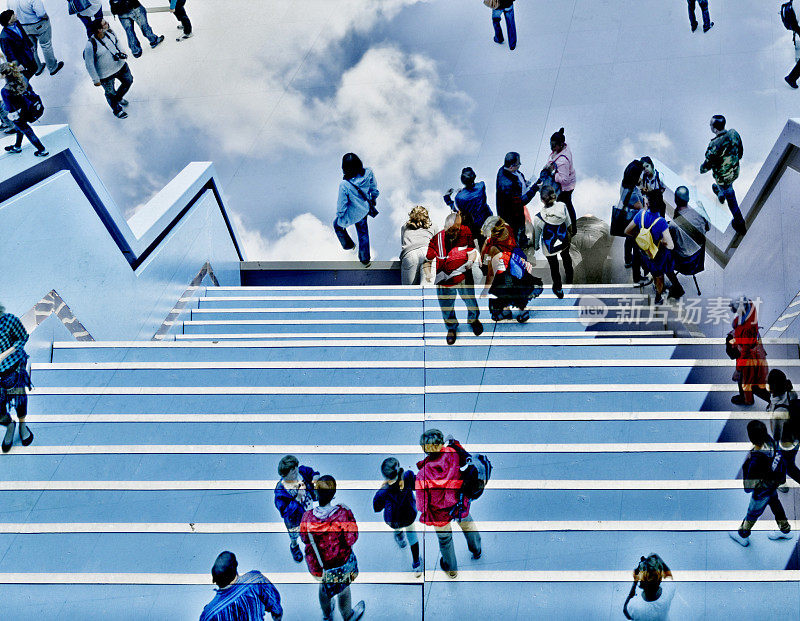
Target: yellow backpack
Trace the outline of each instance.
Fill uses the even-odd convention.
[[[659,249],[658,244],[654,241],[651,230],[654,225],[660,218],[656,217],[653,221],[650,226],[646,228],[643,226],[644,222],[644,212],[640,212],[640,227],[635,239],[636,243],[645,254],[652,259],[657,255]]]

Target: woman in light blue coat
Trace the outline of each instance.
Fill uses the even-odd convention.
[[[379,213],[375,207],[376,200],[379,195],[374,176],[370,168],[365,168],[358,156],[352,153],[348,153],[343,156],[342,162],[343,180],[340,184],[339,188],[336,217],[333,223],[333,227],[344,250],[354,249],[355,244],[345,229],[355,224],[358,238],[359,252],[359,259],[365,267],[370,267],[370,253],[367,215],[374,217]]]

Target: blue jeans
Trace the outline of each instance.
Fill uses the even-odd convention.
[[[358,221],[355,225],[357,233],[359,250],[359,259],[362,263],[366,263],[370,261],[370,252],[368,226],[366,215],[362,220]],[[333,225],[334,230],[341,244],[343,249],[348,250],[354,248],[355,244],[346,229],[338,225],[338,221],[334,220]]]
[[[514,50],[517,43],[517,37],[513,5],[506,9],[494,9],[492,12],[492,18],[495,34],[495,41],[498,43],[504,43],[504,38],[500,23],[502,14],[505,14],[506,27],[508,36],[509,49]]]
[[[154,33],[149,24],[146,11],[143,6],[139,6],[129,12],[119,16],[119,19],[126,33],[127,38],[131,53],[135,56],[139,56],[142,51],[140,44],[134,29],[134,23],[137,23],[142,33],[148,40],[153,47],[159,37]]]
[[[763,513],[768,505],[771,509],[780,529],[784,532],[789,532],[790,528],[785,512],[779,499],[777,489],[773,489],[772,491],[764,496],[757,499],[753,496],[751,497],[746,516],[739,530],[740,537],[748,538],[753,526]]]
[[[734,229],[743,233],[746,229],[746,225],[739,208],[737,199],[732,184],[726,185],[716,184],[719,190],[717,194],[720,198],[724,198],[732,215]]]
[[[700,6],[703,19],[703,25],[706,30],[710,27],[710,17],[708,9],[708,0],[697,0],[697,2]],[[696,27],[697,23],[698,23],[695,14],[696,0],[688,0],[688,7],[691,26]]]
[[[479,319],[479,310],[475,296],[474,287],[468,275],[468,279],[457,285],[447,287],[437,286],[437,295],[445,323],[448,329],[454,329],[459,325],[455,312],[455,300],[458,294],[461,297],[468,309],[468,323],[472,324]]]
[[[452,523],[448,523],[445,527],[435,527],[436,532],[443,561],[444,568],[448,571],[457,571],[457,562],[452,539]],[[460,520],[456,520],[463,532],[467,541],[468,549],[475,555],[481,554],[481,537],[471,516],[468,516]]]

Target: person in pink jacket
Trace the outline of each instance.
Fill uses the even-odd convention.
[[[354,608],[351,604],[350,584],[358,575],[357,561],[352,548],[358,538],[358,527],[352,512],[348,507],[342,504],[331,504],[336,491],[336,481],[332,476],[324,475],[317,480],[316,487],[319,506],[305,512],[300,525],[300,536],[305,545],[305,556],[309,572],[321,581],[319,592],[319,600],[323,614],[323,621],[333,621],[333,598],[338,596],[338,606],[344,621],[356,621],[364,615],[365,603],[361,600]]]
[[[427,456],[421,461],[417,463],[418,471],[416,478],[416,501],[420,522],[434,527],[438,538],[441,555],[439,565],[452,578],[457,577],[457,562],[453,546],[451,521],[455,518],[464,534],[473,559],[479,559],[481,555],[481,537],[473,520],[469,514],[470,502],[468,498],[459,499],[459,491],[461,487],[459,456],[455,449],[445,445],[442,432],[437,429],[429,429],[420,436],[420,445]]]
[[[548,158],[548,167],[550,167],[555,180],[561,187],[561,191],[557,198],[558,202],[564,203],[567,207],[572,224],[570,233],[573,237],[577,231],[577,220],[572,200],[572,196],[576,183],[576,175],[573,164],[573,156],[565,138],[564,127],[550,137],[551,153]]]

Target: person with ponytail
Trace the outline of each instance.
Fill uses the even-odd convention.
[[[42,111],[41,100],[31,88],[20,67],[16,62],[0,64],[0,73],[5,79],[5,85],[0,92],[3,104],[8,114],[8,119],[13,124],[16,134],[16,139],[14,144],[5,147],[5,151],[11,153],[20,153],[24,134],[36,149],[34,156],[44,157],[50,155],[29,124],[40,117]],[[38,112],[33,109],[38,106]]]
[[[575,211],[572,201],[572,196],[576,183],[576,175],[573,164],[573,156],[570,148],[566,142],[564,127],[550,137],[551,152],[548,158],[548,165],[556,182],[560,184],[561,190],[557,197],[557,201],[566,204],[571,221],[570,233],[573,237],[577,231],[577,220]]]

